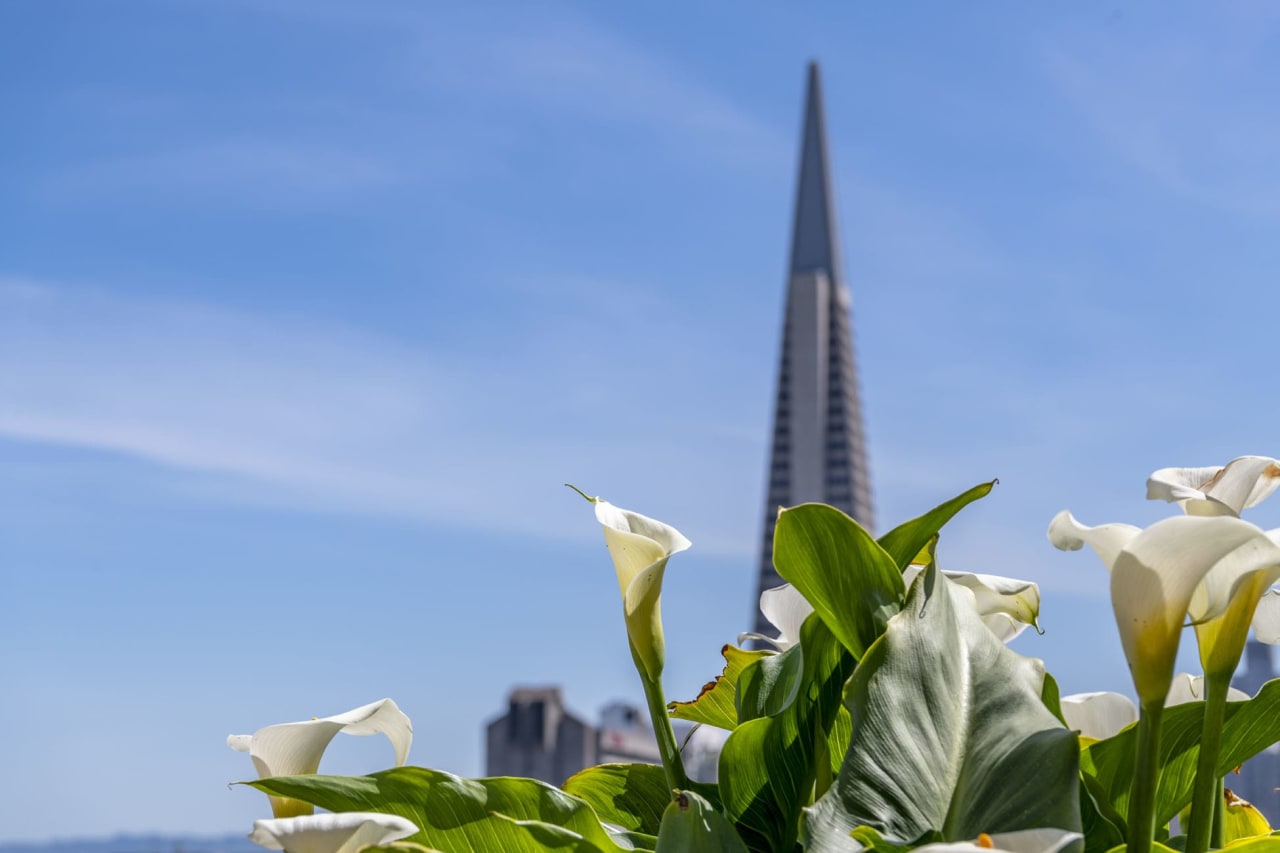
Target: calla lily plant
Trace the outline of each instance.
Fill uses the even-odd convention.
[[[226,744],[236,751],[249,753],[260,778],[316,773],[323,755],[329,744],[338,733],[363,736],[385,734],[395,751],[395,766],[405,765],[412,740],[412,723],[391,698],[386,698],[337,715],[291,723],[272,725],[259,729],[253,735],[230,735]],[[279,818],[311,813],[314,809],[310,805],[286,798],[271,797],[273,812]]]
[[[1187,809],[1186,853],[1224,846],[1224,838],[1248,839],[1245,853],[1268,853],[1270,828],[1255,811],[1239,819],[1219,775],[1280,738],[1280,684],[1264,684],[1253,698],[1230,689],[1229,679],[1249,629],[1263,642],[1280,640],[1280,537],[1238,517],[1280,487],[1280,464],[1267,457],[1242,457],[1218,468],[1161,469],[1148,482],[1148,496],[1178,503],[1181,513],[1144,528],[1124,524],[1084,525],[1065,510],[1049,524],[1049,540],[1066,551],[1090,546],[1109,571],[1111,603],[1139,702],[1113,692],[1061,696],[1042,662],[1005,645],[1030,627],[1040,630],[1041,590],[1034,582],[978,573],[944,572],[936,559],[941,529],[967,505],[993,490],[988,480],[877,537],[839,509],[811,503],[781,510],[774,534],[774,568],[790,582],[762,593],[759,606],[777,637],[743,634],[757,649],[722,647],[723,671],[694,698],[668,706],[662,687],[668,652],[660,608],[669,560],[692,546],[672,525],[584,494],[593,505],[623,602],[619,641],[624,633],[649,709],[662,768],[633,762],[586,768],[554,789],[547,782],[513,777],[463,779],[440,770],[406,766],[413,728],[390,698],[332,716],[260,728],[227,744],[249,754],[259,778],[247,783],[270,797],[274,818],[256,822],[251,838],[265,847],[296,853],[354,853],[371,845],[395,844],[397,853],[1148,853],[1174,816]],[[317,773],[327,745],[338,734],[385,734],[394,749],[394,768],[357,778]],[[690,780],[671,723],[673,715],[704,728],[693,730],[684,743],[690,754],[711,743],[718,751],[711,781]],[[1204,674],[1173,674],[1182,630],[1195,626]],[[1166,751],[1159,742],[1165,708],[1197,702],[1167,712],[1173,724]],[[1230,827],[1224,835],[1216,830],[1215,803]],[[713,759],[703,753],[696,762],[699,780]]]

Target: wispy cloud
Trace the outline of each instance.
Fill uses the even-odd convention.
[[[1225,211],[1268,217],[1280,215],[1280,124],[1270,83],[1277,71],[1272,43],[1280,23],[1280,14],[1274,6],[1244,4],[1225,9],[1178,12],[1161,5],[1119,16],[1107,30],[1076,34],[1070,51],[1057,43],[1043,50],[1050,79],[1097,137],[1136,171],[1181,197]]]
[[[758,459],[760,442],[729,422],[680,422],[665,413],[663,399],[693,398],[704,378],[692,371],[666,378],[666,389],[647,386],[643,375],[593,355],[599,342],[587,333],[572,348],[514,341],[506,365],[469,363],[462,352],[409,346],[340,326],[243,315],[205,306],[138,301],[95,292],[8,281],[0,289],[0,436],[121,453],[172,469],[179,485],[186,474],[221,478],[213,487],[225,498],[330,511],[366,513],[543,534],[565,529],[546,499],[574,476],[590,487],[624,483],[637,500],[658,499],[665,491],[701,496],[682,507],[706,552],[745,553],[751,549],[736,533],[756,508],[742,501],[741,459]],[[642,330],[609,322],[609,306],[586,307],[620,353],[644,345]],[[207,492],[211,483],[198,477],[187,484]],[[495,500],[520,510],[494,514]],[[671,358],[698,357],[678,350]]]
[[[350,199],[354,195],[398,184],[413,177],[383,156],[356,151],[339,145],[264,138],[236,138],[95,159],[59,169],[44,185],[44,191],[56,199],[89,200],[129,197],[132,203],[140,201],[215,201],[258,209],[303,208]]]

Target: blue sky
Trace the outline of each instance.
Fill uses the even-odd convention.
[[[243,832],[266,808],[259,794],[225,785],[252,773],[224,736],[394,697],[416,722],[412,761],[474,776],[481,771],[480,729],[515,683],[562,682],[572,707],[589,718],[610,698],[641,698],[625,645],[615,579],[589,507],[560,485],[567,481],[678,526],[695,544],[667,572],[668,695],[685,699],[718,670],[718,647],[749,625],[805,63],[820,59],[879,517],[895,523],[992,476],[1002,485],[948,529],[939,551],[945,567],[1028,577],[1043,584],[1045,636],[1019,638],[1018,650],[1044,658],[1066,692],[1129,687],[1099,564],[1090,556],[1057,554],[1043,539],[1049,517],[1068,506],[1084,521],[1150,522],[1169,510],[1143,502],[1143,479],[1154,468],[1277,453],[1274,334],[1280,243],[1279,9],[1267,4],[893,4],[732,5],[341,3],[326,0],[18,3],[0,6],[0,572],[0,729],[7,732],[0,841],[145,831]],[[391,762],[386,743],[339,739],[325,769],[359,773]],[[1276,507],[1261,507],[1253,521],[1280,525]]]

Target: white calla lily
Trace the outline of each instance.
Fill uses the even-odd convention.
[[[1260,597],[1252,622],[1252,626],[1257,640],[1261,642],[1274,645],[1280,643],[1280,589],[1272,588]]]
[[[1243,510],[1256,505],[1280,488],[1280,460],[1261,456],[1243,456],[1235,459],[1223,466],[1190,468],[1167,468],[1156,471],[1148,479],[1148,498],[1179,503],[1188,515],[1228,515],[1239,516]]]
[[[1083,737],[1101,740],[1112,737],[1138,720],[1138,708],[1130,698],[1120,693],[1104,691],[1063,696],[1060,700],[1060,705],[1067,727],[1079,731]]]
[[[800,639],[800,629],[808,615],[814,612],[814,608],[794,586],[788,583],[781,586],[763,591],[760,597],[760,609],[764,616],[779,632],[776,638],[770,637],[754,632],[746,632],[738,635],[738,645],[753,640],[769,644],[781,652],[798,643]]]
[[[1121,639],[1141,704],[1162,703],[1170,687],[1180,634],[1188,614],[1195,623],[1212,621],[1225,613],[1238,583],[1250,582],[1280,564],[1280,546],[1258,527],[1232,516],[1183,516],[1162,520],[1143,530],[1125,525],[1085,526],[1064,510],[1053,519],[1048,532],[1051,543],[1062,550],[1076,550],[1089,543],[1111,572],[1111,600]]]
[[[1203,701],[1206,695],[1205,686],[1203,676],[1194,676],[1189,673],[1179,673],[1174,676],[1169,692],[1166,697],[1165,706],[1170,707],[1197,701]],[[1235,688],[1228,688],[1227,695],[1227,701],[1246,701],[1251,698],[1247,693]]]
[[[943,571],[943,576],[969,591],[976,610],[985,624],[1002,642],[1007,643],[1016,637],[1029,626],[1038,626],[1040,595],[1038,585],[1029,581],[993,575]],[[904,586],[909,587],[925,566],[912,563],[903,573]]]
[[[382,846],[415,834],[420,830],[414,823],[400,816],[368,812],[350,812],[257,820],[248,838],[263,847],[288,853],[353,853],[371,845]]]
[[[260,778],[309,774],[317,772],[322,757],[328,745],[339,732],[361,736],[385,734],[395,750],[395,766],[401,766],[406,762],[412,739],[412,723],[392,699],[387,698],[334,716],[269,726],[259,729],[252,735],[232,735],[227,738],[228,746],[238,751],[249,753]],[[286,798],[270,797],[276,818],[311,813],[312,806]]]
[[[688,549],[692,544],[675,528],[637,513],[619,508],[602,499],[594,498],[596,520],[603,526],[605,541],[613,561],[624,603],[624,615],[632,649],[650,679],[656,680],[662,672],[665,660],[665,643],[661,621],[660,600],[663,578],[668,559],[674,554]]]
[[[1083,838],[1082,833],[1054,828],[1041,828],[1002,833],[983,834],[973,841],[932,843],[916,848],[914,853],[982,853],[986,851],[1009,853],[1056,853]]]

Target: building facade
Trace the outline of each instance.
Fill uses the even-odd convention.
[[[1236,795],[1254,804],[1275,827],[1280,817],[1280,744],[1273,745],[1248,761],[1239,769],[1238,775],[1228,774],[1225,783]],[[1263,684],[1277,677],[1270,645],[1251,639],[1246,646],[1244,658],[1245,669],[1234,677],[1232,685],[1254,697]]]
[[[869,474],[850,317],[851,298],[843,273],[829,163],[819,67],[809,64],[780,359],[778,371],[757,587],[757,593],[782,584],[772,560],[774,530],[778,508],[811,501],[827,502],[849,514],[870,530],[874,525]],[[760,613],[755,616],[755,632],[774,637],[776,632]]]

